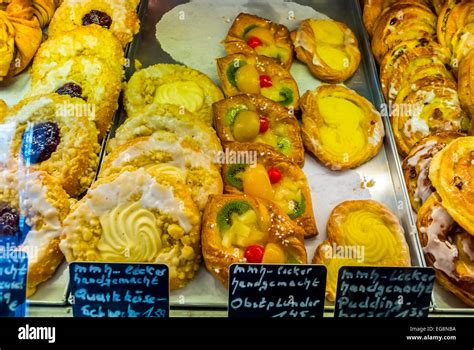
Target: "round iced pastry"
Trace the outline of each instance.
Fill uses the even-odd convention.
[[[185,286],[194,276],[199,267],[201,255],[200,242],[200,213],[185,185],[178,183],[171,177],[151,169],[139,169],[131,171],[127,170],[98,180],[91,188],[85,197],[74,206],[65,221],[61,237],[60,247],[68,262],[83,261],[146,263],[163,263],[169,266],[170,289],[174,290]]]

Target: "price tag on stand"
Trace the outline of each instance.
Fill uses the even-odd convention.
[[[27,279],[28,261],[27,256],[24,252],[11,250],[7,250],[3,249],[0,253],[0,317],[25,317],[26,313],[26,293]]]
[[[119,318],[135,317],[142,318],[162,318],[169,317],[169,271],[167,265],[153,264],[96,263],[71,263],[70,268],[70,286],[71,294],[69,300],[72,305],[74,317],[93,317],[98,318],[102,317]]]
[[[325,266],[309,265],[275,265],[253,264],[235,264],[230,267],[228,313],[230,318],[290,318],[323,317],[326,279],[327,272]]]
[[[428,316],[435,277],[434,269],[428,268],[362,267],[350,266],[352,267],[343,267],[339,270],[339,274],[335,307],[335,316],[340,318],[359,317],[391,318],[400,317],[422,318]]]

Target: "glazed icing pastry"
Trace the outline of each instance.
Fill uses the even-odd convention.
[[[211,197],[203,216],[202,237],[203,254],[206,267],[224,286],[228,287],[229,268],[232,264],[239,263],[292,264],[306,264],[307,258],[304,242],[304,231],[287,217],[273,202],[250,196],[229,194]]]
[[[298,109],[299,94],[298,87],[295,81],[288,71],[278,64],[272,59],[264,56],[260,56],[241,54],[234,54],[217,59],[218,74],[226,97],[229,97],[244,93],[259,94],[282,105],[287,108],[294,110]]]
[[[110,67],[108,63],[96,56],[76,56],[59,64],[51,70],[40,80],[33,79],[32,88],[28,95],[34,96],[51,93],[55,93],[83,99],[95,109],[93,120],[99,132],[100,140],[105,136],[111,125],[115,113],[118,107],[118,101],[121,89],[122,76],[115,73]]]
[[[474,3],[470,0],[447,0],[444,5],[438,18],[437,25],[437,34],[440,44],[447,47],[453,52],[454,50],[453,43],[458,39],[456,38],[466,26],[474,22]]]
[[[456,139],[447,146],[434,157],[431,163],[429,177],[434,187],[442,200],[442,205],[456,222],[471,235],[474,235],[474,169],[473,165],[474,161],[474,137],[470,136]]]
[[[407,157],[403,162],[402,167],[412,207],[416,213],[433,192],[433,188],[429,176],[429,170],[432,158],[449,143],[456,139],[465,135],[453,132],[441,132],[429,136],[423,139],[414,146]]]
[[[344,170],[357,167],[375,157],[378,153],[382,145],[385,132],[381,117],[372,104],[354,91],[342,86],[324,84],[313,91],[309,91],[301,98],[302,118],[303,122],[302,127],[303,140],[305,147],[319,159],[324,165],[332,170]]]
[[[98,154],[100,147],[97,140],[97,131],[93,123],[88,117],[88,109],[83,100],[54,94],[39,96],[25,99],[10,110],[6,117],[0,120],[1,123],[14,125],[15,131],[9,152],[11,156],[18,160],[20,165],[30,166],[36,170],[44,171],[54,177],[62,186],[71,197],[77,197],[87,189],[94,178],[98,162]]]
[[[240,143],[233,142],[225,144],[225,151],[236,159],[230,164],[226,162],[223,166],[222,171],[226,193],[246,194],[250,196],[259,197],[272,201],[298,225],[305,231],[305,238],[316,236],[318,232],[314,216],[310,189],[305,174],[298,165],[290,161],[279,153],[265,145],[253,143]],[[248,160],[241,156],[247,154],[252,155]]]
[[[295,47],[297,58],[302,62],[306,64],[313,75],[320,80],[331,83],[338,83],[343,82],[353,76],[358,69],[361,59],[361,55],[358,44],[358,40],[352,30],[343,23],[331,20],[323,20],[307,19],[302,22],[297,30],[291,33],[292,40]]]
[[[140,70],[134,74],[128,83],[125,92],[125,107],[129,117],[133,117],[141,114],[149,108],[154,108],[155,105],[170,104],[185,108],[188,111],[193,113],[208,125],[212,125],[212,104],[224,98],[220,89],[204,74],[196,70],[179,65],[171,64],[158,64],[147,68]]]
[[[268,99],[260,95],[248,94],[242,94],[218,102],[213,105],[214,113],[214,124],[222,143],[235,141],[240,142],[251,142],[268,145],[299,165],[304,166],[304,149],[301,137],[299,124],[294,116],[290,111],[279,104]]]
[[[386,11],[383,14],[376,23],[373,36],[372,45],[372,50],[377,61],[380,63],[386,53],[397,45],[404,41],[419,39],[423,38],[432,39],[436,36],[436,24],[437,18],[428,7],[417,3],[408,2],[402,2],[392,6]]]
[[[456,85],[453,81],[435,77],[427,77],[421,79],[410,86],[406,86],[398,95],[395,104],[399,106],[410,106],[410,108],[403,110],[393,111],[391,119],[390,118],[399,153],[402,157],[406,157],[414,145],[422,139],[434,133],[444,131],[449,131],[467,133],[470,128],[470,120],[463,111],[460,105]]]
[[[411,265],[409,250],[402,227],[397,217],[389,210],[377,202],[370,200],[361,200],[357,201],[348,201],[340,204],[331,213],[327,226],[327,233],[328,237],[316,250],[313,260],[313,264],[324,264],[328,270],[327,277],[326,296],[329,301],[334,301],[335,298],[339,268],[343,266],[380,266],[407,267]],[[341,249],[348,253],[342,257],[337,251]]]
[[[27,297],[33,295],[39,285],[52,277],[63,259],[63,255],[59,249],[59,239],[63,222],[70,209],[70,202],[69,197],[54,179],[44,172],[29,172],[29,169],[21,167],[19,171],[11,171],[6,169],[0,170],[0,235],[5,236],[19,236],[23,238],[20,244],[20,250],[25,251],[28,255]]]
[[[445,288],[452,293],[469,306],[474,307],[474,237],[460,228],[449,214],[443,207],[439,196],[434,192],[421,208],[417,217],[417,224],[420,240],[425,256],[427,264],[435,269],[438,282]]]
[[[91,26],[80,27],[67,33],[59,34],[43,43],[37,53],[33,62],[31,74],[34,81],[40,81],[47,73],[68,61],[72,58],[78,56],[95,56],[107,63],[117,76],[123,77],[123,67],[125,63],[124,53],[120,43],[116,37],[109,31],[96,25],[89,25]]]
[[[110,30],[118,39],[124,47],[133,40],[134,35],[138,34],[140,27],[140,22],[136,10],[128,0],[116,0],[112,1],[102,0],[84,0],[80,1],[74,0],[64,0],[62,4],[58,9],[50,24],[48,32],[49,36],[53,38],[59,34],[73,30],[79,27],[95,24]]]
[[[172,176],[179,182],[183,183],[190,189],[193,200],[198,206],[203,211],[209,196],[213,194],[222,194],[223,190],[223,185],[219,167],[213,163],[211,158],[207,155],[203,153],[179,144],[172,133],[170,138],[164,139],[150,137],[142,137],[134,139],[117,148],[106,157],[101,169],[100,177],[106,177],[114,173],[120,172],[123,168],[127,167],[151,169]]]
[[[170,276],[170,289],[182,288],[192,279],[198,269],[201,255],[199,234],[200,220],[199,210],[194,203],[187,188],[167,175],[151,170],[141,169],[133,171],[125,170],[121,173],[100,179],[92,186],[85,197],[74,206],[65,221],[61,237],[60,247],[68,262],[81,261],[161,263],[168,265]]]
[[[285,26],[271,22],[272,21],[247,13],[240,13],[235,19],[224,41],[224,46],[227,54],[242,53],[266,56],[274,59],[286,69],[290,69],[293,59],[293,47],[290,38],[290,34],[288,30]]]
[[[472,50],[470,54],[465,58],[463,60],[459,68],[458,81],[458,88],[459,98],[463,107],[471,116],[471,121],[474,116],[474,50]],[[471,135],[474,135],[474,122],[471,131]]]

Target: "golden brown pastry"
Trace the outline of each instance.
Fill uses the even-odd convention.
[[[468,112],[472,120],[474,117],[474,49],[461,62],[459,69],[458,78],[458,88],[459,98],[464,109],[464,110]],[[474,135],[474,122],[471,131],[471,135]]]
[[[453,51],[453,40],[459,30],[462,30],[465,26],[474,21],[474,3],[470,0],[447,0],[444,5],[439,15],[437,23],[437,34],[439,43]]]
[[[304,231],[287,217],[273,202],[244,195],[230,195],[212,196],[203,215],[202,236],[202,247],[206,267],[224,286],[228,286],[229,268],[233,263],[300,264],[306,264],[307,258],[304,242]]]
[[[302,120],[302,134],[305,147],[319,159],[324,165],[332,170],[344,170],[357,167],[376,156],[382,145],[385,132],[381,117],[372,104],[354,91],[339,85],[328,85],[324,84],[313,91],[309,91],[301,98]]]
[[[288,30],[285,26],[272,22],[269,20],[247,13],[240,13],[235,19],[224,41],[224,46],[227,54],[239,53],[260,55],[272,58],[288,70],[293,62],[293,47],[290,38],[290,34]]]
[[[357,201],[346,201],[337,206],[332,212],[328,221],[327,228],[328,239],[317,247],[312,263],[317,264],[324,264],[328,270],[327,275],[326,296],[329,301],[334,301],[336,292],[339,268],[343,266],[380,266],[407,267],[411,265],[409,249],[403,229],[397,217],[388,209],[377,202],[370,200],[361,200]],[[347,253],[341,255],[341,251]]]
[[[353,76],[358,69],[361,59],[361,54],[358,45],[358,41],[352,30],[343,23],[331,20],[325,20],[307,19],[302,22],[297,30],[291,33],[292,40],[295,47],[297,58],[308,66],[311,73],[320,80],[331,83],[338,83],[343,82]]]
[[[220,138],[223,143],[236,141],[237,142],[250,142],[268,145],[299,165],[304,166],[304,149],[301,137],[299,123],[292,113],[282,106],[260,95],[246,94],[241,94],[218,102],[213,105],[214,115],[214,124]]]
[[[46,27],[50,22],[55,12],[58,5],[57,5],[55,0],[32,0],[32,2],[36,18],[37,18],[42,28]]]
[[[0,118],[4,118],[2,117],[7,113],[8,109],[8,107],[4,101],[0,99]]]
[[[251,196],[267,199],[272,201],[305,231],[305,237],[312,237],[318,234],[314,216],[310,189],[305,175],[298,165],[290,161],[279,153],[263,144],[251,143],[240,143],[232,142],[225,145],[225,152],[236,159],[230,164],[225,162],[222,169],[226,193],[244,193]],[[246,160],[244,155],[249,155]]]

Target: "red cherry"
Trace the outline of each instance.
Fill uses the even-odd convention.
[[[267,132],[269,128],[269,120],[265,117],[261,116],[263,117],[260,117],[260,133],[262,133],[262,134]]]
[[[261,88],[268,88],[273,86],[271,78],[267,75],[261,75],[260,78],[260,84]]]
[[[248,263],[261,263],[263,259],[264,251],[264,247],[263,247],[259,245],[253,245],[246,248],[244,255]]]
[[[247,42],[247,45],[254,49],[259,46],[262,46],[263,44],[261,40],[259,38],[255,37],[250,37]]]
[[[275,184],[281,181],[282,177],[282,175],[281,171],[277,168],[269,168],[267,171],[270,181],[273,184]]]

